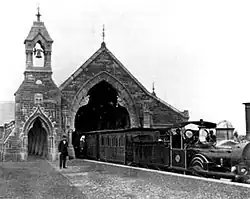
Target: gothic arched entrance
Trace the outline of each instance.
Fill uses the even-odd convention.
[[[52,122],[49,118],[44,112],[44,108],[37,106],[34,111],[26,120],[26,121],[23,126],[21,135],[22,145],[21,156],[23,160],[26,160],[29,155],[43,157],[50,160],[56,160],[56,146],[55,144],[56,134],[53,123]]]
[[[34,156],[40,156],[46,158],[48,157],[48,133],[47,133],[45,128],[43,126],[42,121],[39,117],[37,118],[36,118],[31,129],[29,130],[28,135],[28,157],[29,155]]]
[[[130,119],[129,114],[127,110],[119,101],[118,93],[114,87],[106,81],[104,80],[95,85],[88,91],[86,105],[81,106],[78,110],[75,117],[75,130],[79,132],[93,131],[97,130],[112,129],[123,129],[130,128]]]
[[[80,115],[83,115],[84,112],[88,113],[91,104],[98,104],[103,107],[103,103],[108,101],[109,105],[105,107],[118,105],[120,113],[121,114],[126,117],[120,120],[127,120],[118,128],[131,128],[139,126],[139,119],[137,113],[136,115],[136,110],[134,101],[130,93],[124,85],[120,81],[110,74],[106,72],[102,71],[93,77],[83,84],[74,97],[70,105],[70,110],[68,114],[69,115],[65,115],[65,120],[68,126],[72,129],[79,129],[78,123]],[[97,127],[95,125],[94,129],[103,129],[105,127]],[[93,129],[92,127],[83,127],[86,129]],[[114,122],[110,122],[110,124],[114,124]],[[109,127],[107,128],[111,129],[114,127]],[[91,109],[95,108],[93,105]],[[100,126],[104,126],[103,125],[99,123]],[[102,116],[102,120],[105,116]],[[86,120],[87,117],[85,113]],[[95,123],[97,120],[95,118]],[[89,104],[89,106],[85,105]]]

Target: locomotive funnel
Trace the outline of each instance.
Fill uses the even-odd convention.
[[[246,139],[249,140],[250,140],[250,103],[243,103],[245,106],[245,112],[246,126]]]

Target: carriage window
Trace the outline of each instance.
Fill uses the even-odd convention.
[[[106,141],[107,139],[106,145],[109,146],[109,137],[107,135]]]
[[[117,145],[120,146],[119,139],[120,141],[120,137],[121,136],[117,137]]]
[[[124,140],[122,135],[120,138],[120,146],[124,146]]]
[[[103,147],[104,143],[104,137],[102,135],[101,140],[101,144]]]
[[[108,144],[107,143],[106,137],[105,136],[103,137],[104,141],[104,145]]]
[[[122,146],[121,139],[121,137],[119,137],[119,146]]]

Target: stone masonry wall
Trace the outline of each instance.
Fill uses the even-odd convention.
[[[112,56],[107,49],[104,49],[89,65],[84,68],[81,73],[70,82],[66,87],[62,89],[62,99],[63,97],[62,105],[69,108],[76,94],[81,88],[84,83],[95,76],[102,71],[106,71],[114,77],[119,81],[125,86],[132,96],[134,100],[139,118],[143,117],[142,114],[143,110],[143,106],[146,101],[147,104],[152,116],[151,120],[153,124],[174,123],[178,121],[183,121],[188,120],[183,115],[175,111],[169,107],[162,103],[155,97],[150,94],[145,92],[126,70],[123,69],[120,65]]]
[[[30,114],[34,111],[34,107],[37,107],[38,103],[35,103],[35,94],[38,93],[42,94],[43,96],[42,102],[40,104],[41,107],[44,107],[45,111],[49,116],[51,120],[56,122],[55,126],[60,128],[60,113],[61,109],[60,102],[60,92],[58,88],[53,81],[50,73],[37,72],[37,73],[31,72],[33,73],[26,73],[25,79],[21,85],[16,93],[15,99],[16,109],[15,114],[16,112],[15,118],[16,122],[20,124],[20,123],[25,122],[28,118]]]
[[[61,132],[61,97],[60,92],[58,88],[53,81],[51,75],[53,73],[43,72],[25,72],[25,78],[15,95],[15,110],[16,132],[16,140],[20,139],[20,134],[25,123],[28,119],[30,115],[34,112],[38,104],[43,108],[46,115],[52,122],[57,130],[57,132]],[[42,94],[42,102],[36,101],[35,103],[35,96],[37,93]],[[27,135],[28,132],[23,132]],[[54,133],[52,132],[46,132],[49,133]]]

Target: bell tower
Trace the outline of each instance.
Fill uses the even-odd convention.
[[[38,10],[36,16],[36,21],[34,21],[30,31],[24,42],[25,46],[26,59],[24,75],[24,79],[15,94],[15,121],[16,135],[15,140],[19,142],[18,149],[22,160],[25,160],[31,153],[39,154],[39,145],[44,146],[40,154],[46,154],[46,158],[51,159],[55,159],[57,134],[60,130],[61,124],[61,97],[60,90],[54,82],[52,76],[51,58],[52,46],[53,41],[50,36],[44,24],[41,20],[41,15],[38,7]],[[40,125],[38,130],[36,132],[40,131],[45,133],[43,138],[40,134],[34,134],[35,138],[33,139],[31,131],[37,121]],[[10,149],[14,148],[10,144]],[[34,149],[32,153],[31,148]]]
[[[52,45],[53,41],[50,36],[44,24],[45,23],[41,21],[41,15],[38,7],[38,11],[36,15],[37,17],[36,21],[34,21],[30,31],[27,37],[24,42],[25,46],[26,56],[26,67],[25,72],[30,72],[34,71],[41,72],[52,72],[51,67],[51,59]]]

